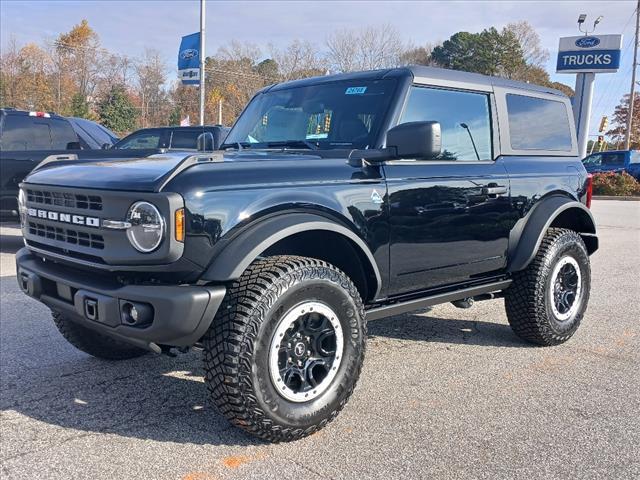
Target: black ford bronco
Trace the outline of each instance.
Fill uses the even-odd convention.
[[[556,90],[479,75],[422,67],[412,67],[305,79],[267,87],[253,97],[219,151],[157,154],[141,159],[48,163],[30,174],[21,185],[20,208],[25,247],[17,253],[18,283],[25,293],[51,307],[56,326],[71,344],[95,357],[112,360],[130,359],[151,351],[168,353],[194,346],[203,350],[207,384],[212,401],[232,423],[266,440],[283,441],[301,438],[325,426],[344,407],[358,379],[365,353],[366,321],[448,302],[467,308],[475,301],[503,297],[508,319],[518,337],[542,346],[565,343],[576,331],[587,308],[590,286],[590,255],[598,249],[595,223],[590,212],[591,182],[578,156],[570,99]]]

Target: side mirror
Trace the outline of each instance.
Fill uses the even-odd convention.
[[[441,138],[441,127],[438,121],[418,121],[400,124],[394,127],[387,132],[387,147],[395,148],[397,158],[404,158],[433,159],[437,157],[441,154],[442,145]]]
[[[212,133],[208,132],[204,132],[197,137],[197,150],[201,152],[209,152],[214,151],[214,139]]]
[[[106,150],[111,148],[111,144],[107,143],[103,143],[101,146],[101,149]]]
[[[81,149],[81,145],[80,142],[68,142],[66,146],[66,150],[79,150]]]

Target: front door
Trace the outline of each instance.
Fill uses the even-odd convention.
[[[509,180],[503,163],[494,159],[490,92],[474,92],[415,86],[411,90],[400,123],[415,121],[439,121],[442,129],[442,155],[436,160],[406,159],[386,162],[384,172],[387,180],[391,243],[390,248],[391,294],[402,294],[476,279],[505,269],[509,232],[517,219],[513,214],[509,198]]]

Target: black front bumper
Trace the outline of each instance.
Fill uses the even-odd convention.
[[[16,253],[17,279],[20,287],[25,293],[64,315],[69,319],[106,335],[156,352],[160,351],[159,345],[165,345],[181,347],[194,344],[201,338],[209,327],[226,293],[225,286],[130,285],[123,285],[110,278],[91,274],[41,259],[30,253],[26,247]],[[140,310],[146,311],[149,320],[139,325],[127,325],[123,317],[123,310],[126,303],[143,306]]]

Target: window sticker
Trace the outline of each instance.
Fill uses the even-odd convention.
[[[345,95],[361,95],[365,93],[368,87],[364,86],[358,86],[356,87],[348,87],[345,92]]]

